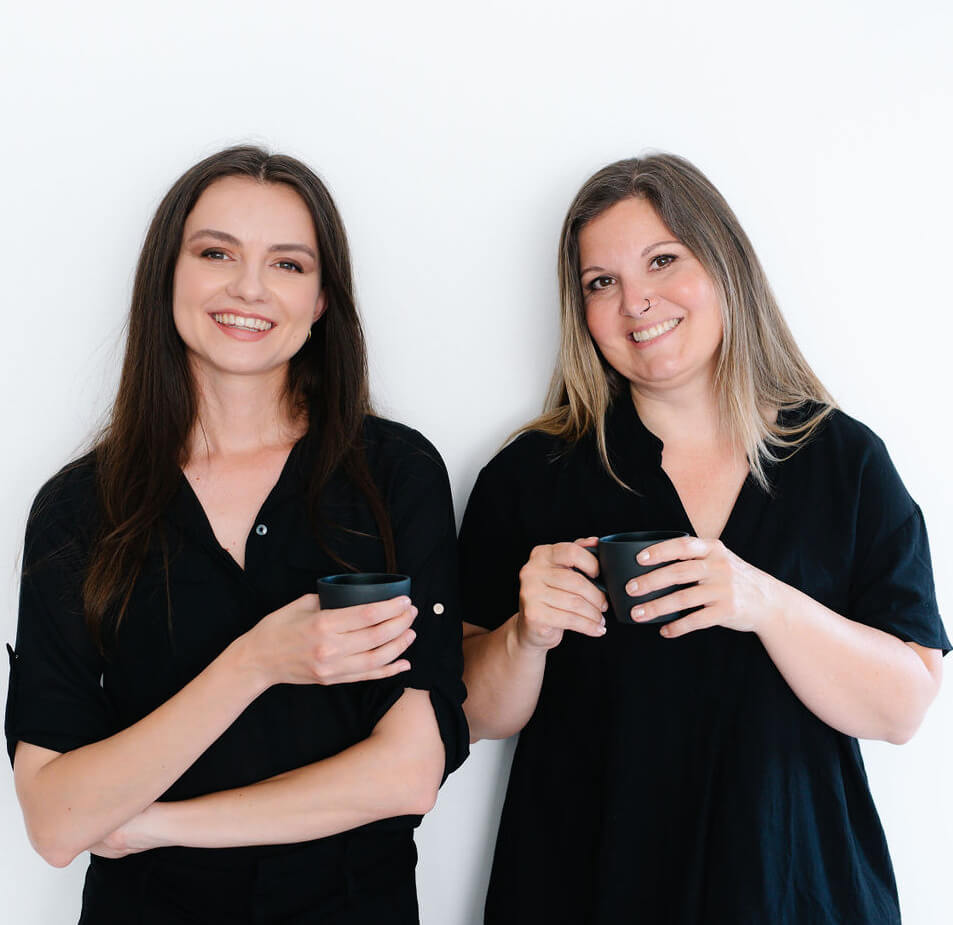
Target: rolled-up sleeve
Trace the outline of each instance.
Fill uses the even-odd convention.
[[[413,627],[417,637],[404,655],[412,668],[375,688],[372,721],[376,721],[390,708],[406,687],[428,691],[446,752],[444,779],[464,761],[469,751],[469,732],[462,706],[467,693],[462,681],[461,618],[455,522],[448,473],[438,451],[417,431],[404,430],[401,448],[385,493],[395,541],[398,572],[411,576],[411,598],[418,611]]]
[[[30,514],[25,538],[15,650],[7,646],[10,657],[10,680],[5,717],[5,731],[11,763],[19,740],[60,752],[69,751],[107,737],[117,731],[116,716],[101,685],[104,662],[89,635],[84,620],[81,592],[87,549],[86,531],[90,528],[78,514],[75,493],[83,489],[82,478],[59,475],[40,492]]]

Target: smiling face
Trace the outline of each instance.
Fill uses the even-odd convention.
[[[313,220],[302,198],[291,187],[235,176],[217,180],[203,192],[186,220],[174,277],[173,314],[176,329],[185,344],[193,370],[199,376],[231,374],[270,374],[287,369],[288,361],[304,344],[311,326],[325,308],[325,296],[321,288],[319,258]]]
[[[723,332],[722,317],[716,288],[706,270],[688,248],[676,239],[646,199],[628,197],[612,206],[583,227],[578,238],[581,282],[588,330],[608,363],[635,387],[655,390],[680,387],[701,377],[713,379]]]

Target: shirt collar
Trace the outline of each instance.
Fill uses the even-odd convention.
[[[629,393],[625,391],[614,399],[607,412],[605,421],[607,446],[610,462],[623,478],[627,481],[622,473],[631,469],[641,472],[657,470],[661,465],[663,445],[662,441],[645,427],[639,416]]]

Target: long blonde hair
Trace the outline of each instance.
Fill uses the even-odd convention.
[[[720,298],[724,332],[714,377],[721,424],[731,441],[745,450],[753,478],[768,489],[765,464],[778,459],[778,449],[797,449],[837,405],[803,357],[781,313],[753,247],[728,204],[708,179],[687,160],[667,153],[645,157],[620,160],[601,169],[585,182],[569,208],[560,237],[558,268],[561,310],[561,340],[558,360],[543,413],[517,432],[539,430],[573,443],[594,430],[603,466],[621,484],[608,459],[604,419],[610,403],[626,390],[628,383],[600,354],[587,328],[579,267],[579,233],[584,226],[621,200],[638,197],[649,202],[672,234],[695,254],[713,281]],[[765,412],[796,408],[808,402],[819,405],[796,423],[784,425]]]

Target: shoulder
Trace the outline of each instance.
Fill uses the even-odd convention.
[[[30,514],[30,523],[70,520],[87,520],[95,515],[98,508],[95,460],[92,452],[65,466],[42,486],[35,497]]]
[[[510,475],[535,480],[564,460],[574,455],[580,450],[581,444],[588,442],[584,439],[578,443],[572,443],[562,438],[537,430],[530,430],[520,434],[502,448],[484,467],[484,472],[504,477]]]
[[[419,431],[402,423],[368,414],[364,420],[363,431],[366,451],[372,465],[383,466],[387,468],[418,469],[422,471],[446,472],[446,468],[439,452],[431,441]]]
[[[442,497],[450,493],[449,476],[442,457],[432,442],[416,429],[395,421],[369,415],[365,418],[363,432],[368,464],[378,485],[391,500],[435,495]]]
[[[523,499],[541,496],[551,496],[554,484],[561,474],[572,469],[573,463],[580,455],[586,455],[586,445],[590,442],[587,437],[575,444],[553,435],[534,430],[521,433],[496,453],[480,471],[470,497],[470,505],[479,504],[488,499],[493,499],[502,504],[517,504]]]
[[[68,464],[42,486],[35,497],[28,517],[24,553],[25,561],[41,558],[46,554],[68,551],[80,552],[90,544],[99,519],[99,507],[96,483],[96,472],[93,454],[89,454]]]
[[[856,510],[876,510],[881,517],[894,524],[902,523],[916,512],[916,506],[906,489],[883,440],[867,425],[839,409],[833,409],[820,424],[801,450],[794,454],[792,461],[799,470],[804,469],[802,477],[805,485],[814,490],[825,484],[842,501],[850,501]]]
[[[822,420],[806,443],[805,448],[836,456],[855,469],[862,469],[870,465],[882,465],[889,462],[889,455],[883,441],[870,427],[838,408],[833,408]],[[789,414],[796,419],[806,420],[822,409],[819,405],[809,404]]]

